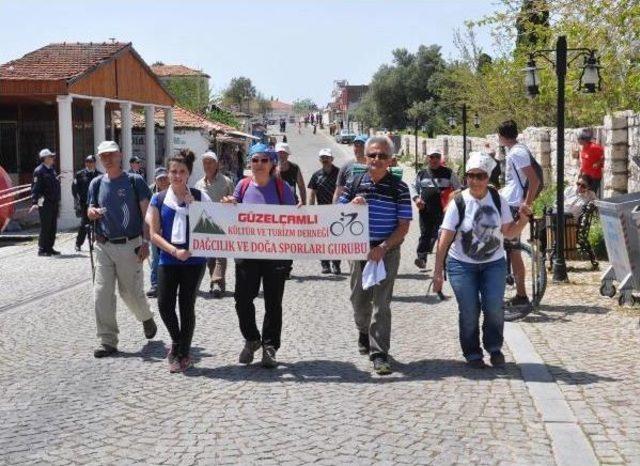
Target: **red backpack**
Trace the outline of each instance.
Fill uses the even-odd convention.
[[[285,187],[285,183],[281,177],[276,176],[274,177],[275,181],[277,194],[280,205],[284,204],[283,203]],[[253,177],[244,177],[240,182],[240,189],[239,194],[241,203],[246,192],[250,185],[253,180]]]

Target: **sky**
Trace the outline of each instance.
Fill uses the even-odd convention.
[[[334,79],[346,79],[351,84],[367,84],[380,65],[391,61],[391,51],[402,46],[414,52],[419,45],[439,44],[446,60],[459,56],[453,42],[455,29],[463,29],[465,20],[477,19],[497,9],[496,0],[308,0],[246,0],[224,1],[111,0],[107,1],[79,0],[0,0],[0,63],[5,63],[52,42],[103,42],[113,38],[121,42],[129,42],[149,65],[157,60],[169,64],[182,64],[210,74],[213,91],[219,94],[234,76],[247,76],[267,98],[273,97],[286,102],[309,97],[322,107],[329,101]],[[488,31],[479,31],[478,44],[490,54],[493,49]]]

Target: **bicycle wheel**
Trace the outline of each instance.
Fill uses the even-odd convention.
[[[350,228],[351,235],[358,236],[363,233],[364,229],[364,227],[362,223],[358,221],[355,221],[351,223]]]
[[[528,310],[523,309],[521,313],[524,314],[519,318],[523,317],[540,304],[546,290],[547,282],[547,271],[545,267],[545,263],[544,256],[538,252],[534,258],[532,245],[521,242],[511,246],[509,250],[517,250],[521,252],[525,267],[525,287],[531,303]],[[511,284],[508,281],[505,290],[505,303],[509,303],[511,299],[516,296],[516,287],[515,283]],[[505,309],[509,308],[511,314],[516,314],[511,320],[516,320],[520,310],[514,308],[514,306],[505,306]]]
[[[330,226],[330,231],[333,236],[341,236],[344,232],[345,227],[344,226],[341,222],[337,221],[333,222]]]

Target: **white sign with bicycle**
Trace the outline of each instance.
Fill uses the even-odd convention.
[[[252,204],[229,204],[194,202],[190,206],[190,250],[194,256],[209,257],[297,260],[301,259],[320,260],[365,260],[369,251],[368,209],[366,205],[342,204],[304,207]]]

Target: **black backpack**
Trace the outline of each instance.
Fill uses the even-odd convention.
[[[520,146],[526,151],[529,156],[530,164],[533,168],[538,178],[539,182],[538,188],[536,193],[534,199],[538,197],[544,188],[544,183],[543,170],[541,166],[538,162],[534,157],[531,152],[526,145],[520,143],[516,144]],[[512,166],[519,183],[523,190],[525,198],[528,192],[529,183],[528,178],[523,185],[523,183],[514,164],[512,162]]]

